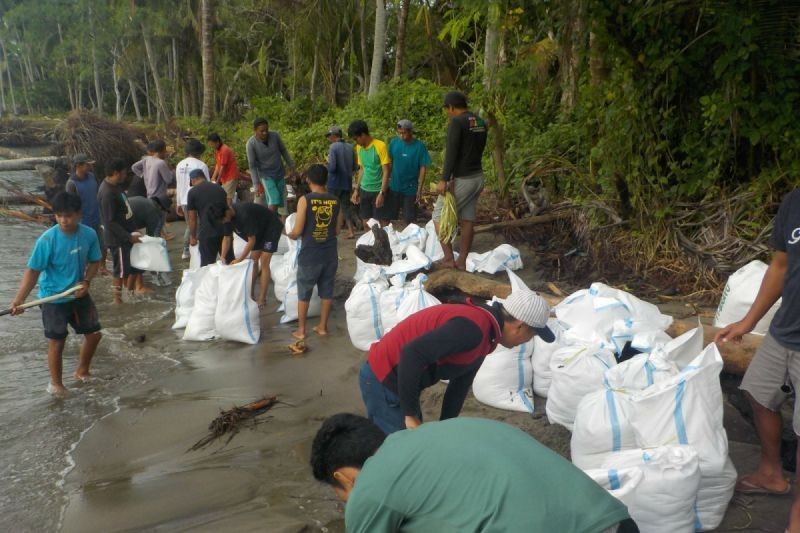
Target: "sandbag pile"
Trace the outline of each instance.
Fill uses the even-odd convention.
[[[260,326],[258,306],[251,297],[253,264],[252,260],[248,259],[235,265],[226,265],[218,263],[200,268],[184,270],[182,281],[176,292],[176,319],[172,329],[184,329],[183,340],[206,341],[218,338],[256,345],[260,337]],[[219,298],[219,294],[224,294],[226,298]]]

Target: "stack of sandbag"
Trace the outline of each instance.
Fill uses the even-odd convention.
[[[421,250],[424,250],[428,235],[427,230],[413,223],[406,226],[402,231],[397,232],[390,223],[386,228],[384,228],[389,238],[389,241],[393,256],[395,260],[401,259],[409,246],[414,246]]]
[[[270,262],[270,268],[276,299],[282,302],[278,309],[282,314],[279,323],[287,323],[297,320],[298,316],[297,302],[298,302],[297,278],[298,262],[301,245],[301,239],[294,240],[286,238],[286,253],[280,255],[274,254]],[[316,285],[309,302],[308,317],[315,317],[321,315],[321,303]],[[285,230],[287,234],[291,232],[297,215],[293,213],[286,218],[285,225]]]
[[[371,278],[377,272],[382,274],[387,278],[397,274],[409,274],[424,269],[429,269],[432,265],[433,259],[426,255],[425,250],[428,234],[427,230],[411,223],[402,231],[397,233],[390,224],[380,229],[387,234],[393,257],[392,265],[377,265],[365,262],[356,256],[356,270],[353,278],[358,284],[368,273]],[[374,246],[376,237],[369,231],[359,237],[356,241],[355,246]],[[376,220],[371,219],[367,222],[370,227],[379,224]]]
[[[466,270],[469,272],[482,272],[490,274],[494,274],[506,270],[517,270],[523,268],[523,265],[520,253],[518,249],[508,244],[501,244],[493,250],[482,253],[470,252],[467,257],[466,264]]]
[[[364,351],[368,350],[371,344],[381,339],[384,333],[381,316],[381,294],[388,289],[388,283],[379,271],[372,271],[364,276],[354,287],[345,303],[346,321],[351,341],[356,348]]]
[[[531,365],[531,359],[534,341],[532,340],[513,348],[508,348],[498,345],[494,351],[485,358],[472,384],[472,390],[475,397],[480,402],[495,408],[523,412],[534,413],[534,406],[532,388],[533,375]]]
[[[219,263],[199,269],[186,271],[182,282],[176,293],[178,303],[174,328],[178,329],[185,324],[183,340],[204,341],[218,338],[252,344],[257,343],[260,337],[260,325],[258,307],[251,297],[253,261],[249,259],[229,266]],[[195,287],[193,299],[190,295]],[[220,298],[219,294],[224,294],[225,298]]]
[[[676,376],[647,388],[632,397],[630,418],[636,437],[637,446],[648,448],[675,443],[691,445],[697,450],[700,463],[701,478],[696,504],[696,527],[700,530],[711,530],[718,526],[722,519],[733,492],[736,480],[736,471],[728,455],[728,440],[723,424],[723,407],[721,387],[719,377],[723,363],[717,347],[712,343]]]
[[[599,468],[585,471],[589,476],[625,504],[632,518],[643,533],[689,533],[695,531],[696,521],[694,505],[701,477],[697,452],[692,446],[664,446],[646,450],[635,449],[615,454]]]
[[[723,291],[713,324],[718,329],[743,319],[755,300],[768,266],[760,261],[754,260],[741,268],[730,276]],[[756,325],[751,333],[765,335],[768,331],[771,321],[783,301],[779,299]]]

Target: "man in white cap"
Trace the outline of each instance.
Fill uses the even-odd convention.
[[[425,309],[410,316],[398,324],[378,342],[372,344],[360,372],[359,383],[369,419],[388,434],[403,429],[416,427],[423,423],[419,399],[422,390],[442,380],[450,380],[443,399],[440,420],[457,417],[476,374],[486,356],[494,351],[498,344],[511,348],[527,342],[536,334],[546,342],[554,341],[554,335],[546,325],[550,312],[548,304],[533,291],[523,286],[517,286],[508,298],[485,305],[468,300],[465,304],[442,304]]]

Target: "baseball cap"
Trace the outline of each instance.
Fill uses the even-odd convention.
[[[78,153],[73,156],[72,160],[73,164],[78,165],[76,164],[94,163],[94,161],[89,158],[86,154],[82,153]]]
[[[199,178],[203,178],[205,180],[206,176],[203,170],[199,168],[195,168],[190,171],[189,175],[190,179]]]
[[[510,295],[505,299],[498,299],[507,313],[516,319],[528,324],[543,341],[550,343],[555,340],[555,336],[547,325],[547,323],[550,313],[550,307],[543,298],[527,287],[517,285],[514,286]]]
[[[458,91],[451,91],[446,94],[444,98],[443,107],[451,107],[467,109],[467,97],[462,93]]]
[[[397,129],[402,129],[408,131],[412,131],[413,129],[413,125],[411,121],[407,119],[403,119],[398,121],[397,125]]]
[[[328,137],[332,135],[335,135],[341,138],[343,138],[344,137],[342,129],[338,126],[333,126],[329,127],[327,132],[325,136]]]

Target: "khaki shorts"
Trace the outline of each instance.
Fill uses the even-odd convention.
[[[484,188],[485,179],[482,172],[470,176],[454,178],[453,192],[456,202],[457,212],[459,221],[475,221],[477,212],[477,202],[480,195]],[[444,200],[443,196],[439,196],[436,201],[433,212],[432,217],[436,223],[440,220]]]
[[[227,196],[230,199],[234,198],[237,190],[238,183],[238,179],[233,179],[221,185]]]
[[[739,389],[749,393],[756,402],[772,411],[778,411],[783,403],[790,397],[791,388],[787,385],[791,383],[796,389],[800,384],[800,352],[787,349],[778,343],[771,334],[767,334],[754,356],[746,372]],[[800,436],[800,402],[795,401],[793,413],[793,428],[796,435]]]

